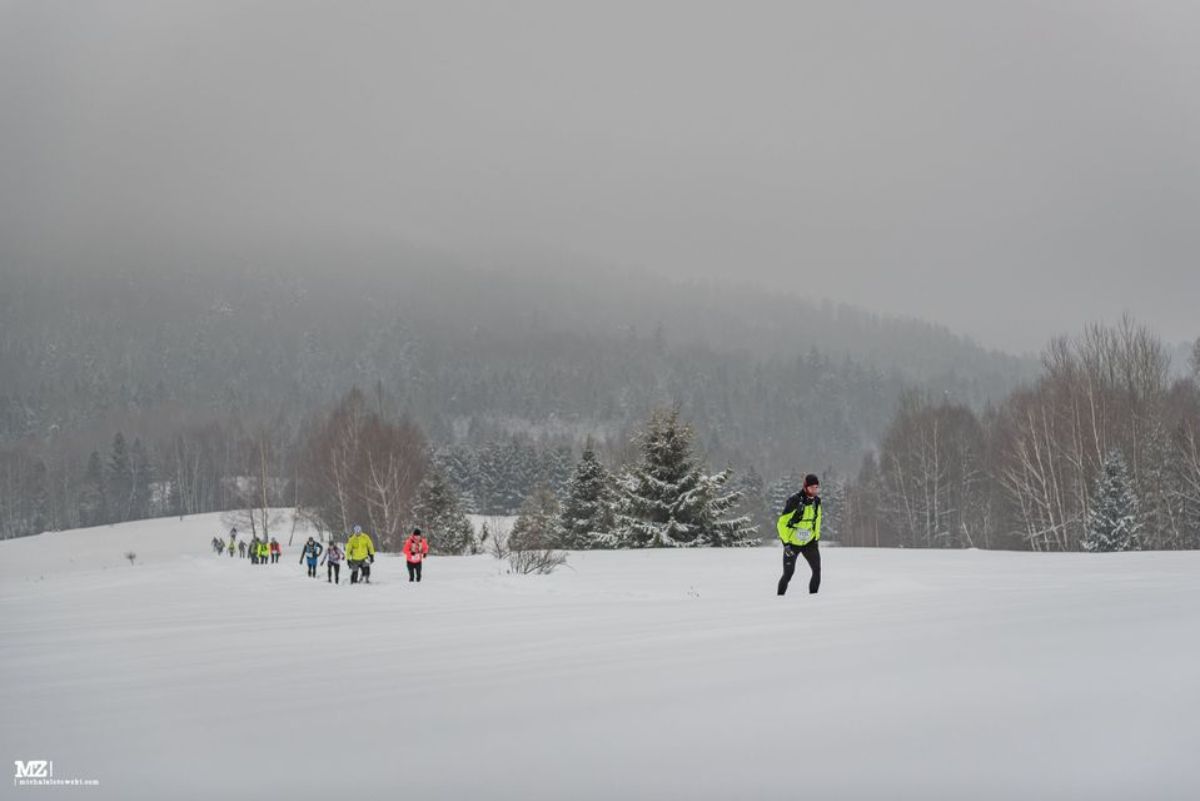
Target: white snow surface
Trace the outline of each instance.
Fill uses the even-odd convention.
[[[429,558],[421,585],[407,582],[401,557],[380,556],[369,587],[309,579],[298,562],[302,531],[277,566],[211,554],[208,540],[227,531],[218,514],[132,523],[0,542],[0,757],[9,761],[53,760],[55,778],[100,779],[100,787],[13,787],[4,797],[116,799],[624,799],[1200,799],[1200,553],[1040,554],[967,551],[826,549],[822,592],[810,597],[803,564],[786,598],[774,596],[781,555],[775,548],[571,553],[569,566],[549,576],[511,576],[492,556]]]

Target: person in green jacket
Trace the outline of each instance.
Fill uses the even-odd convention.
[[[788,498],[783,511],[777,522],[777,532],[784,546],[783,574],[778,583],[778,596],[784,596],[795,569],[797,557],[803,555],[811,570],[809,589],[810,594],[816,594],[819,589],[821,575],[820,558],[818,547],[822,515],[819,494],[820,490],[819,479],[815,474],[807,474],[802,491]]]
[[[259,541],[258,546],[258,564],[268,564],[270,557],[270,549],[269,544],[265,538]]]

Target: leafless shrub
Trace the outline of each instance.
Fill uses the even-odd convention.
[[[508,553],[509,572],[516,574],[535,574],[542,575],[551,573],[557,568],[566,563],[567,557],[565,553],[549,549],[536,549],[534,550],[513,550]]]
[[[481,550],[490,554],[500,560],[507,559],[510,553],[510,528],[503,522],[497,519],[493,519],[482,523],[479,537]]]

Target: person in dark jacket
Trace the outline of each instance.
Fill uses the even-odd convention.
[[[803,555],[811,570],[809,589],[810,594],[816,594],[819,590],[821,575],[820,557],[818,548],[822,515],[819,494],[820,490],[819,479],[815,474],[807,474],[802,490],[788,498],[783,511],[777,522],[777,532],[784,546],[783,573],[779,581],[777,590],[778,596],[784,596],[794,572],[797,558]]]
[[[323,550],[322,545],[313,538],[309,537],[303,549],[300,561],[303,562],[307,561],[307,572],[308,576],[315,578],[317,577],[318,560]]]

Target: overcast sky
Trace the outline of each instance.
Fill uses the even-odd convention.
[[[301,247],[307,237],[385,238],[460,253],[545,252],[569,270],[600,263],[667,274],[754,282],[942,322],[991,346],[1036,350],[1047,337],[1128,310],[1172,341],[1200,334],[1200,2],[1041,2],[616,2],[284,2],[0,0],[0,233],[10,255],[66,245],[82,260],[91,241],[147,236],[197,240],[250,234]]]

